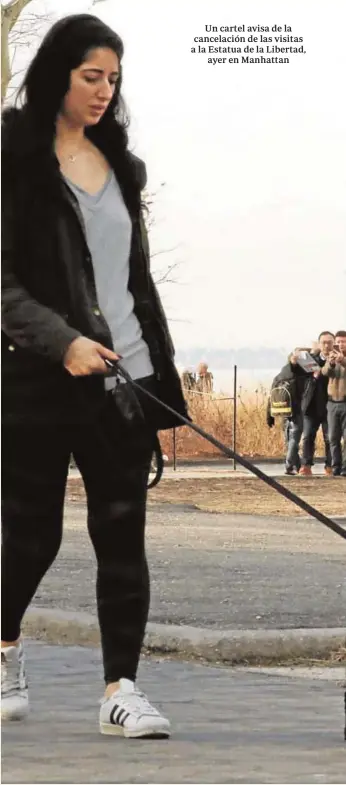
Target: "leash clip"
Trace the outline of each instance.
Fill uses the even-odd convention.
[[[106,378],[110,378],[115,377],[118,385],[120,382],[120,376],[118,368],[118,361],[112,361],[106,358],[103,358],[103,360],[109,370],[109,371]]]

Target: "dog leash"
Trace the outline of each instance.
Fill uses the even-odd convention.
[[[283,496],[344,539],[346,539],[346,530],[342,526],[319,511],[276,480],[268,475],[252,463],[225,445],[213,436],[200,427],[177,412],[167,404],[160,400],[153,394],[137,383],[123,367],[119,361],[112,362],[106,359],[105,364],[114,371],[130,384],[133,389],[143,393],[154,402],[162,407],[179,419],[181,423],[193,430],[216,447],[228,457],[234,459],[247,470],[256,476]],[[156,485],[160,478],[163,470],[163,459],[161,465],[161,473],[158,480],[155,476],[154,484]],[[149,487],[153,487],[152,483]]]

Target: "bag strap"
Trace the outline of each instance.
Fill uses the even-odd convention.
[[[157,433],[155,435],[155,440],[153,452],[153,456],[155,456],[156,460],[156,472],[155,476],[147,486],[148,489],[155,487],[160,481],[162,477],[164,468],[164,464],[162,450],[160,442]]]

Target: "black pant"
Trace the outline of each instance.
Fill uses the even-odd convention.
[[[309,415],[304,415],[303,425],[302,448],[302,466],[312,466],[314,462],[315,445],[317,433],[321,425],[325,447],[325,467],[331,467],[331,456],[329,436],[327,417],[323,421],[317,418]]]
[[[346,471],[346,401],[335,402],[333,401],[328,401],[327,409],[328,411],[328,422],[332,461],[332,469]],[[341,440],[343,440],[343,450],[341,450]]]
[[[45,425],[25,424],[3,425],[3,463],[2,640],[12,641],[19,637],[22,618],[43,577],[57,555],[61,543],[64,497],[71,452],[84,479],[88,506],[88,528],[97,559],[97,601],[106,683],[117,681],[122,677],[135,680],[149,609],[149,579],[144,540],[147,483],[153,444],[153,432],[139,420],[132,426],[122,417],[108,393],[106,403],[97,420],[84,425]]]

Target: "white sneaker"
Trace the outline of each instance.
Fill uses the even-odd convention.
[[[120,688],[109,697],[101,699],[100,718],[100,730],[102,734],[119,735],[131,738],[149,737],[154,738],[165,738],[170,736],[170,723],[149,702],[145,695],[136,688],[134,683],[123,677],[120,681]]]
[[[24,666],[24,654],[22,642],[17,646],[6,647],[1,649],[1,716],[2,720],[22,720],[27,716],[29,709],[28,690]]]

